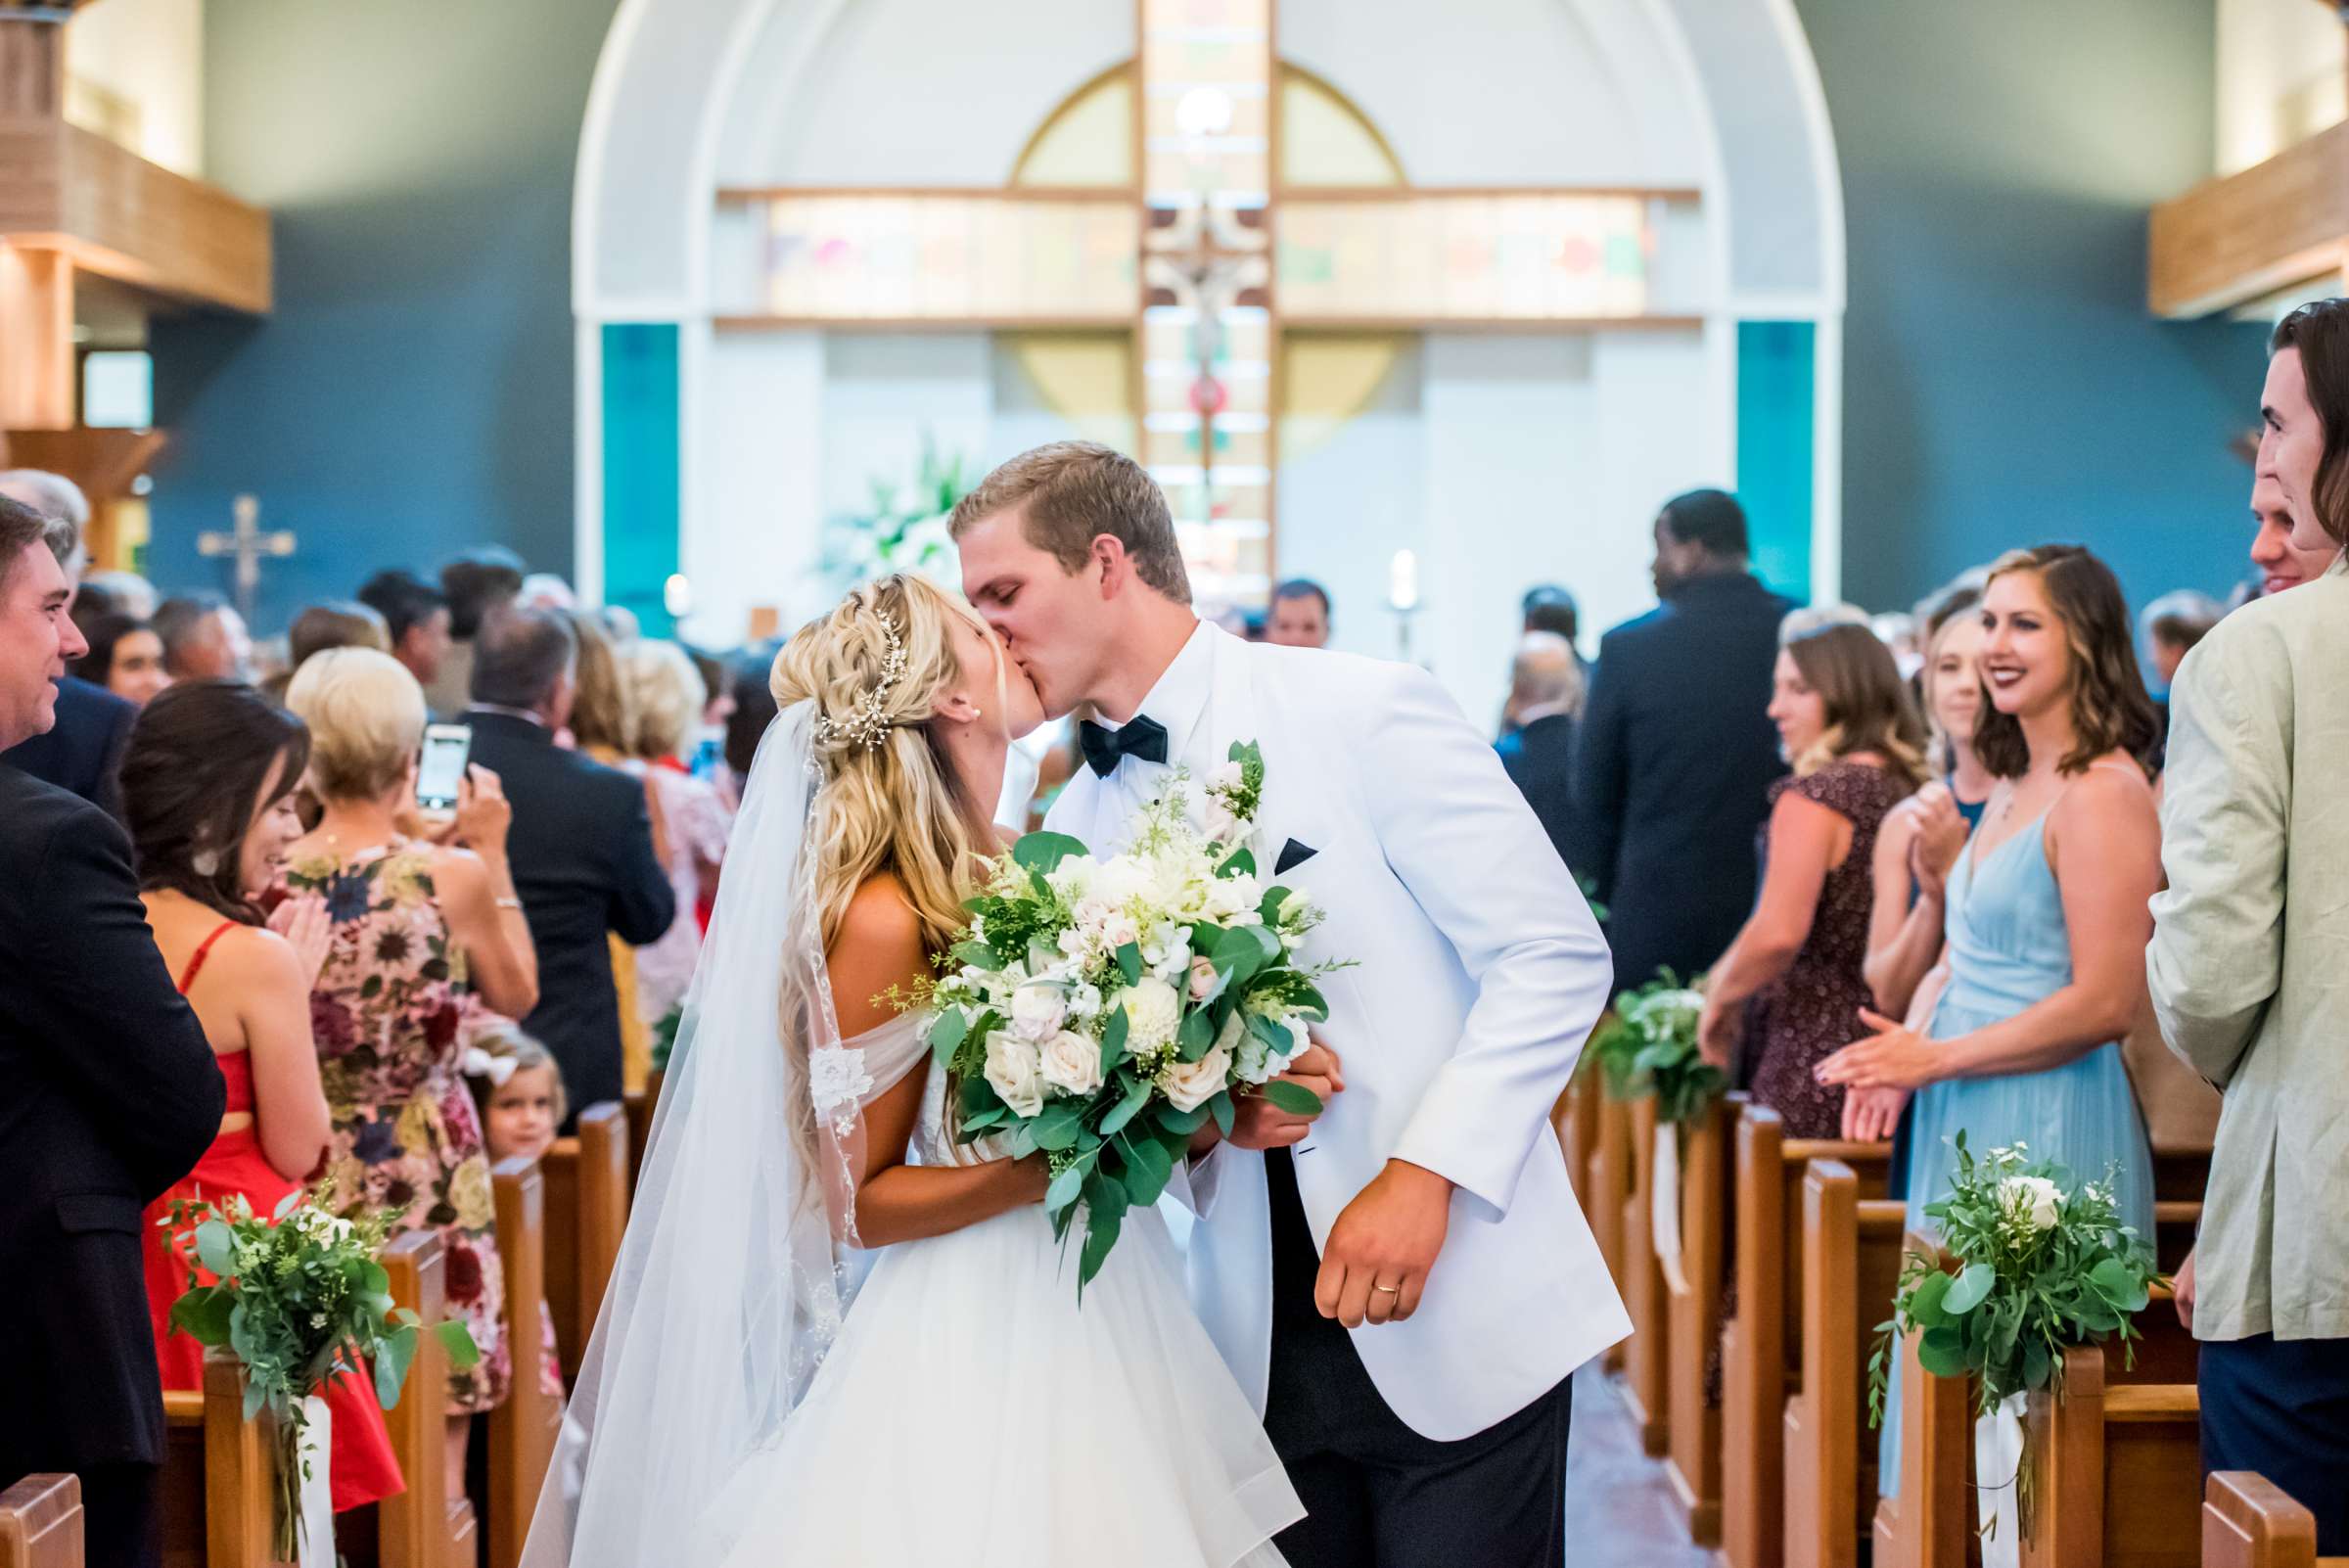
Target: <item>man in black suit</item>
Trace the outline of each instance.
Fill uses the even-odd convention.
[[[1701,488],[1668,501],[1654,523],[1657,609],[1605,635],[1578,743],[1577,800],[1593,827],[1595,856],[1589,872],[1610,913],[1609,933],[1620,987],[1642,985],[1667,966],[1685,980],[1717,961],[1752,909],[1758,884],[1757,834],[1767,814],[1769,785],[1784,771],[1775,729],[1768,717],[1780,623],[1794,604],[1767,589],[1749,571],[1747,521],[1733,496]]]
[[[119,764],[137,708],[96,684],[67,674],[58,680],[52,727],[0,750],[0,761],[94,803],[119,821],[122,816],[118,787]],[[25,505],[53,525],[49,543],[68,581],[69,609],[84,560],[79,539],[88,518],[88,504],[78,487],[61,476],[33,470],[16,470],[0,475],[0,496]]]
[[[1582,669],[1571,642],[1555,632],[1535,631],[1525,634],[1513,665],[1511,689],[1504,716],[1505,733],[1496,747],[1505,769],[1533,808],[1568,869],[1583,878],[1594,856],[1588,820],[1573,796],[1573,765],[1579,714],[1585,694]]]
[[[676,915],[673,890],[655,854],[643,783],[555,743],[573,705],[576,643],[569,623],[559,613],[515,609],[491,616],[476,634],[471,674],[473,703],[464,715],[473,732],[471,759],[498,774],[514,813],[507,847],[518,894],[535,945],[542,1000],[523,1026],[548,1046],[561,1067],[574,1110],[622,1095],[622,1035],[607,934],[641,946],[667,932]]]
[[[0,768],[0,1341],[11,1349],[11,1369],[0,1381],[0,1484],[31,1472],[74,1472],[83,1487],[86,1560],[93,1565],[150,1565],[160,1560],[154,1490],[163,1452],[163,1408],[144,1284],[144,1206],[190,1171],[217,1132],[226,1102],[223,1080],[196,1017],[177,993],[146,923],[123,831],[97,807],[14,768]],[[66,613],[70,591],[43,517],[0,497],[0,747],[12,746],[51,725],[62,662],[87,648]]]

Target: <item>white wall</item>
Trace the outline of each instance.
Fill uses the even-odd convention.
[[[131,150],[155,163],[192,177],[202,174],[203,127],[203,0],[109,0],[77,11],[67,26],[67,56],[69,80],[86,83],[137,107],[140,132]]]
[[[2344,72],[2349,29],[2326,8],[2306,0],[2217,0],[2217,49],[2216,156],[2219,174],[2237,172],[2343,118],[2349,108],[2349,72]]]

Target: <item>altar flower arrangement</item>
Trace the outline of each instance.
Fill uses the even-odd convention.
[[[364,1373],[371,1361],[374,1392],[385,1410],[395,1407],[423,1329],[416,1313],[392,1306],[388,1275],[376,1259],[394,1216],[382,1212],[354,1220],[331,1214],[314,1192],[290,1194],[271,1218],[258,1217],[241,1194],[219,1204],[179,1201],[161,1224],[168,1251],[193,1227],[189,1290],[171,1306],[170,1323],[207,1347],[229,1347],[246,1368],[245,1418],[267,1407],[277,1420],[273,1560],[292,1561],[298,1553],[301,1485],[309,1478],[303,1437],[313,1398],[344,1367]],[[451,1320],[433,1326],[456,1366],[471,1366],[480,1356],[463,1322]]]
[[[1257,1092],[1297,1115],[1318,1111],[1319,1098],[1298,1084],[1274,1082],[1328,1009],[1314,979],[1336,964],[1301,968],[1294,955],[1322,913],[1300,893],[1262,878],[1253,842],[1265,776],[1259,748],[1242,743],[1204,784],[1199,823],[1193,822],[1190,775],[1178,769],[1164,796],[1137,811],[1129,850],[1104,859],[1068,835],[1031,833],[995,861],[939,979],[915,1002],[937,1009],[930,1039],[936,1061],[956,1085],[955,1124],[961,1141],[990,1140],[1014,1158],[1042,1151],[1052,1173],[1045,1211],[1064,1242],[1082,1206],[1086,1222],[1078,1271],[1079,1297],[1114,1248],[1126,1210],[1157,1202],[1195,1134],[1211,1120],[1228,1134],[1239,1097]]]
[[[2011,1398],[2046,1388],[2060,1377],[2063,1350],[2118,1337],[2130,1361],[2139,1332],[2132,1321],[2160,1281],[2150,1244],[2120,1219],[2108,1172],[2103,1181],[2080,1183],[2060,1164],[2031,1160],[2025,1144],[1995,1148],[1977,1160],[1960,1130],[1954,1140],[1957,1164],[1948,1195],[1924,1207],[1958,1270],[1948,1272],[1939,1260],[1911,1250],[1905,1258],[1891,1319],[1881,1324],[1869,1365],[1871,1422],[1882,1422],[1895,1333],[1920,1332],[1918,1361],[1932,1375],[1977,1379],[1979,1414],[1986,1418]],[[2028,1460],[2017,1469],[2023,1529],[2029,1530]]]

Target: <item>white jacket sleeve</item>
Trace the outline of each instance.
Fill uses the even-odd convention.
[[[1430,675],[1402,669],[1359,715],[1370,732],[1359,755],[1360,788],[1385,860],[1437,928],[1451,942],[1480,991],[1450,1059],[1439,1069],[1392,1154],[1444,1176],[1501,1213],[1509,1208],[1520,1173],[1548,1122],[1589,1034],[1608,1002],[1614,979],[1610,951],[1577,884],[1493,750]]]

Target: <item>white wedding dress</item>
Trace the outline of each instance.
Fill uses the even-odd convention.
[[[806,1396],[769,1442],[724,1482],[692,1532],[684,1562],[738,1568],[1278,1568],[1284,1560],[1268,1540],[1305,1512],[1259,1421],[1189,1305],[1179,1257],[1156,1210],[1130,1210],[1116,1248],[1078,1303],[1076,1231],[1064,1251],[1039,1206],[1027,1206],[948,1234],[883,1247]],[[913,1153],[920,1164],[968,1163],[989,1151],[953,1143],[943,1129],[943,1077],[932,1073]],[[875,1064],[905,1056],[898,1031],[920,1032],[928,1020],[911,1015],[843,1044]],[[912,1071],[931,1071],[923,1051]]]

